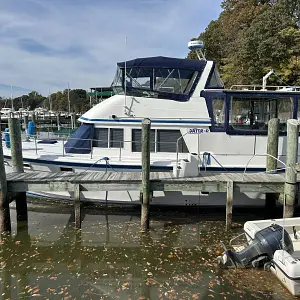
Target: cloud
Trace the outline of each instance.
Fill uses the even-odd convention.
[[[116,63],[125,59],[132,59],[136,57],[154,56],[159,55],[175,57],[184,57],[188,54],[187,43],[191,38],[199,35],[212,19],[216,19],[221,11],[220,6],[221,0],[128,0],[124,1],[118,0],[91,0],[87,1],[73,0],[53,0],[49,1],[39,0],[16,0],[12,1],[0,1],[0,95],[6,96],[10,95],[10,84],[21,88],[15,91],[16,95],[23,93],[22,91],[36,90],[46,96],[50,88],[53,91],[66,88],[69,81],[71,88],[81,88],[88,89],[89,87],[110,85],[114,75]],[[127,37],[127,46],[125,50],[125,37]]]

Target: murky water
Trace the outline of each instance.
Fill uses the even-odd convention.
[[[249,219],[249,215],[241,214],[237,216],[236,228],[229,235],[224,232],[224,212],[207,217],[205,212],[200,213],[153,211],[151,218],[151,230],[149,234],[142,234],[139,230],[139,211],[130,211],[124,212],[89,208],[85,209],[81,233],[72,229],[74,217],[70,208],[40,207],[31,208],[29,215],[29,233],[16,232],[16,225],[13,221],[13,236],[11,240],[1,241],[1,295],[2,299],[89,299],[251,299],[294,299],[272,274],[262,270],[222,270],[217,267],[215,259],[222,251],[219,241],[223,240],[227,245],[231,238],[241,232],[243,221]],[[12,220],[15,221],[15,210],[11,209]]]

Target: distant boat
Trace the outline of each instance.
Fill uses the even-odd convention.
[[[11,113],[15,111],[11,108],[2,108],[0,112],[2,113],[0,114],[7,115]]]

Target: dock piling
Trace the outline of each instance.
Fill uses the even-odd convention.
[[[24,171],[23,163],[22,148],[21,131],[20,120],[16,118],[9,118],[8,122],[11,145],[11,158],[13,170],[14,172],[23,173]],[[26,192],[18,192],[15,195],[18,229],[22,228],[21,227],[26,229],[28,226],[28,218],[27,205]]]
[[[28,123],[29,119],[28,115],[25,114],[23,119],[24,125],[24,130],[27,131],[28,127]]]
[[[0,143],[0,186],[1,190],[0,195],[0,234],[11,231],[11,224],[10,217],[9,202],[7,190],[7,182],[5,169],[4,162],[4,158],[3,154],[2,143]]]
[[[142,122],[142,179],[141,212],[141,230],[146,231],[149,229],[150,203],[151,194],[150,189],[150,140],[151,120],[146,118]]]
[[[279,127],[280,121],[278,118],[274,118],[268,121],[268,132],[267,149],[267,153],[268,155],[266,159],[266,171],[273,174],[277,173],[277,160],[274,158],[278,158],[278,153],[279,131]],[[279,198],[279,194],[277,193],[266,193],[265,208],[266,216],[272,218],[273,218],[274,213],[276,208],[276,202],[277,202]]]
[[[233,200],[234,188],[233,181],[228,181],[227,184],[227,193],[226,210],[226,231],[230,230],[232,225],[232,216]]]
[[[295,169],[297,161],[298,155],[298,150],[299,128],[299,122],[294,119],[289,119],[287,122],[287,143],[286,166],[286,174],[284,190],[285,197],[284,201],[285,209],[285,214],[284,216],[288,218],[293,217],[294,213],[294,208],[296,195],[297,181],[297,173]]]
[[[80,193],[80,186],[79,184],[75,184],[74,187],[74,201],[75,219],[75,227],[76,229],[80,229],[81,227],[81,210]]]

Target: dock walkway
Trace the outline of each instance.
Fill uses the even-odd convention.
[[[58,191],[74,191],[75,186],[79,185],[81,191],[137,191],[142,189],[142,172],[84,172],[80,173],[66,172],[57,172],[53,173],[47,172],[31,172],[29,173],[11,173],[7,174],[7,179],[8,191],[20,192],[29,191],[37,192]],[[219,192],[228,192],[228,185],[232,183],[233,189],[242,192],[281,193],[284,189],[285,178],[283,174],[251,173],[220,173],[202,172],[198,177],[190,177],[178,178],[174,177],[172,173],[166,172],[150,172],[150,191],[184,191]],[[298,183],[300,183],[300,177],[298,177]]]

